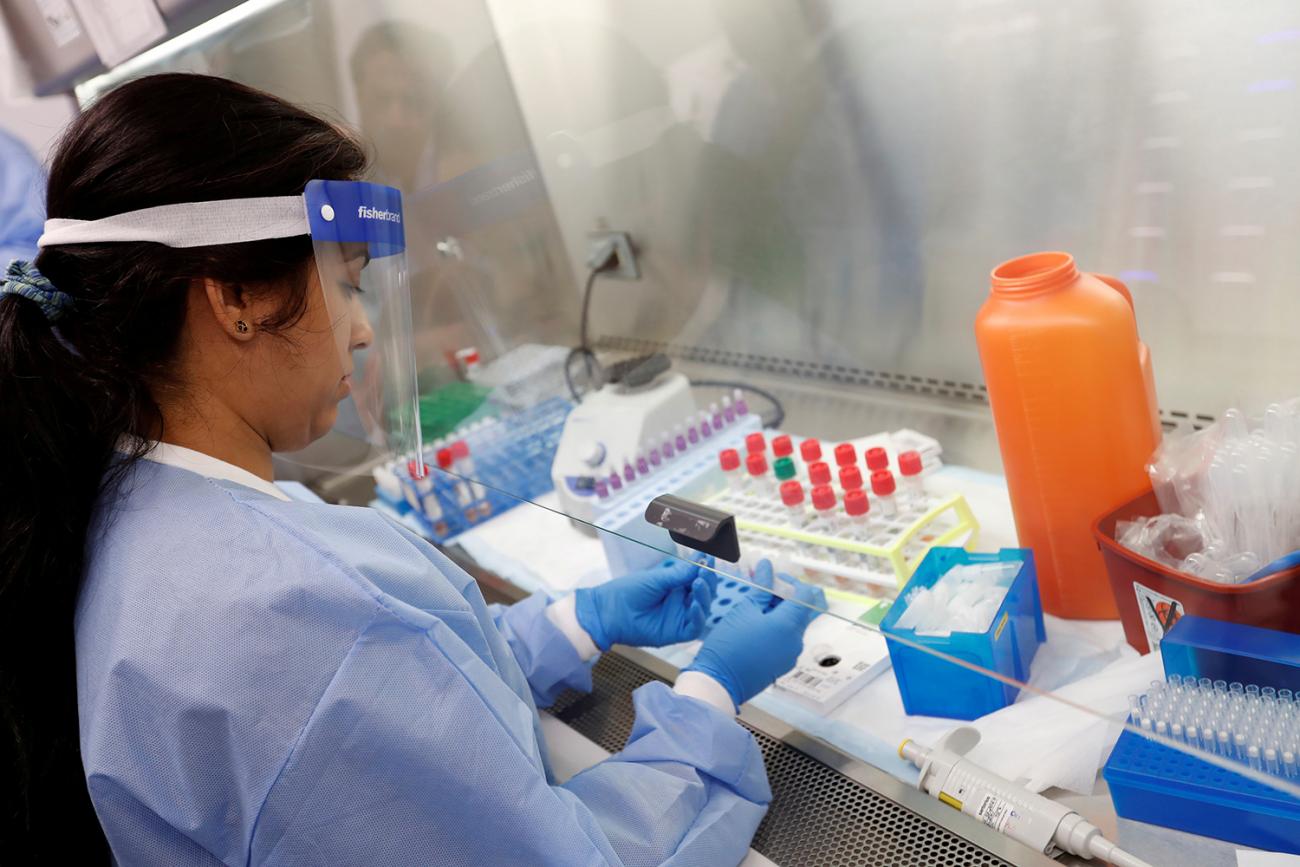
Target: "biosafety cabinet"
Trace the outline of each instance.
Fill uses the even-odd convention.
[[[1040,864],[1047,856],[915,787],[917,769],[897,751],[903,739],[934,745],[959,718],[908,715],[881,631],[930,548],[1015,549],[1018,545],[973,330],[997,263],[1034,251],[1069,251],[1082,269],[1112,275],[1127,287],[1152,363],[1164,430],[1194,431],[1231,406],[1259,406],[1300,392],[1296,239],[1300,234],[1300,31],[1293,3],[1207,4],[1014,0],[863,3],[858,0],[379,0],[265,0],[157,5],[167,31],[128,59],[105,66],[88,36],[49,29],[49,0],[2,0],[38,90],[73,88],[83,105],[130,77],[172,69],[226,75],[320,110],[355,128],[373,153],[368,177],[403,191],[428,481],[409,477],[408,459],[341,436],[313,447],[349,457],[354,472],[301,477],[325,499],[385,509],[443,546],[479,580],[489,601],[562,593],[699,548],[714,553],[726,599],[743,602],[758,557],[825,589],[827,611],[812,626],[796,673],[740,711],[763,750],[775,798],[753,844],[755,864]],[[985,737],[972,759],[1075,810],[1150,864],[1231,864],[1233,845],[1117,818],[1098,774],[1129,711],[1128,697],[1164,673],[1129,647],[1117,622],[1067,620],[1040,614],[1037,657],[1018,671],[932,649],[928,677],[985,678],[1013,703],[975,721]],[[614,752],[631,731],[630,689],[652,678],[671,680],[695,648],[606,653],[591,696],[567,695],[553,708],[561,777],[582,767],[581,737]]]

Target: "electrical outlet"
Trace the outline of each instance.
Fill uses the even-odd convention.
[[[595,267],[600,263],[595,260],[610,242],[614,245],[615,262],[609,270],[603,272],[602,276],[616,279],[631,280],[640,280],[640,272],[634,248],[629,233],[618,231],[598,231],[589,234],[588,257],[588,267]]]

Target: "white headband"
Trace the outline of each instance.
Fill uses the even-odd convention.
[[[304,196],[251,198],[166,205],[142,209],[91,221],[67,219],[48,219],[38,243],[39,248],[61,245],[112,242],[145,241],[181,248],[237,243],[310,234]]]

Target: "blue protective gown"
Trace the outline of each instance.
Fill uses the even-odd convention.
[[[535,706],[549,704],[563,687],[590,688],[589,667],[544,613],[546,598],[536,596],[510,607],[487,606],[473,580],[434,548],[371,509],[279,501],[262,492],[146,460],[137,465],[109,511],[95,520],[88,541],[88,566],[75,617],[81,742],[90,794],[119,864],[465,864],[735,864],[741,860],[771,796],[753,737],[725,713],[654,682],[636,690],[636,726],[624,751],[558,786],[549,776]]]

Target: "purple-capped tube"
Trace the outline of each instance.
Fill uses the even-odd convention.
[[[683,426],[679,424],[675,429],[675,437],[674,442],[675,448],[678,453],[684,453],[688,447],[687,438],[684,432]]]
[[[720,430],[724,424],[724,415],[716,402],[710,405],[711,420],[713,429],[716,431]]]
[[[650,466],[644,454],[638,454],[636,461],[636,471],[642,476],[650,474]]]
[[[707,438],[711,437],[713,432],[709,418],[706,412],[701,411],[700,415],[699,428],[702,438]]]
[[[629,460],[625,458],[623,470],[623,477],[626,482],[631,483],[636,479],[636,473],[635,469]]]
[[[623,486],[623,482],[619,473],[616,471],[611,474],[608,481],[609,487],[611,491],[619,491]]]
[[[651,446],[649,450],[648,456],[650,464],[654,467],[659,467],[662,463],[662,459],[659,448],[656,446]]]
[[[749,408],[741,390],[736,388],[733,393],[733,399],[736,413],[739,418],[749,414]]]
[[[737,417],[735,408],[732,399],[729,395],[724,395],[722,399],[722,412],[725,422],[728,424],[734,423]]]
[[[692,424],[687,428],[687,438],[692,446],[693,445],[698,444],[700,440],[700,434],[696,425]]]
[[[610,495],[609,486],[605,480],[601,479],[596,479],[594,485],[594,490],[595,494],[599,500],[606,500]]]
[[[670,460],[675,456],[676,451],[671,437],[666,435],[662,445],[662,455],[665,460]]]

